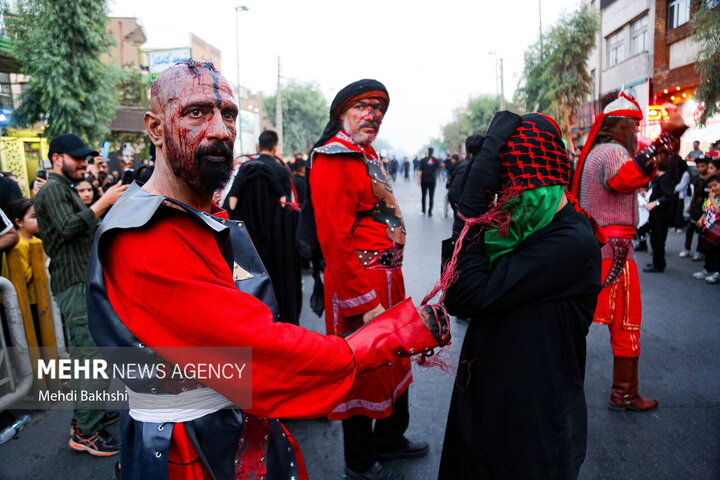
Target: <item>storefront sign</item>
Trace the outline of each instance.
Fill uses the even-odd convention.
[[[147,52],[148,56],[149,70],[152,81],[164,70],[176,64],[191,58],[191,48],[179,48],[177,49],[153,50]]]

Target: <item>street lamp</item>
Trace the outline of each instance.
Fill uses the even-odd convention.
[[[236,17],[236,52],[237,74],[237,92],[239,136],[240,152],[241,156],[243,153],[243,146],[242,117],[242,103],[240,81],[240,56],[239,33],[239,12],[244,11],[249,11],[247,6],[242,5],[235,7]]]

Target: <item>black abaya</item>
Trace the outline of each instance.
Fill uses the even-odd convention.
[[[587,219],[568,205],[558,212],[550,224],[532,235],[489,269],[489,260],[482,250],[482,243],[469,240],[458,258],[459,279],[449,289],[445,303],[451,314],[472,318],[464,341],[449,413],[439,475],[439,479],[515,479],[520,480],[575,479],[585,456],[587,429],[586,406],[583,388],[586,350],[585,337],[591,322],[600,286],[600,248]]]
[[[297,228],[298,213],[280,204],[280,198],[285,195],[285,190],[272,167],[260,161],[254,160],[243,165],[239,170],[228,197],[237,197],[236,209],[229,211],[230,218],[245,222],[249,234],[271,278],[279,307],[280,321],[298,325],[302,301],[300,256],[295,245],[295,232]]]

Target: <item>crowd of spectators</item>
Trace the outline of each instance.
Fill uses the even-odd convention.
[[[121,195],[134,178],[144,182],[152,174],[153,166],[142,164],[135,171],[133,158],[123,158],[120,162],[120,171],[110,172],[105,158],[87,146],[74,134],[58,135],[50,141],[48,159],[52,168],[37,170],[37,176],[29,187],[31,198],[24,198],[19,179],[11,172],[0,172],[0,252],[13,252],[12,264],[8,266],[7,257],[3,256],[2,275],[17,282],[20,277],[29,285],[33,278],[33,269],[31,263],[31,243],[36,235],[41,238],[46,262],[49,258],[50,290],[63,316],[67,344],[72,347],[95,347],[87,327],[87,315],[85,303],[85,272],[95,231],[105,214]],[[76,450],[85,451],[97,456],[104,456],[117,453],[119,444],[103,427],[119,419],[119,413],[95,409],[83,404],[76,404],[71,426],[70,446]],[[27,287],[28,303],[37,324],[36,296],[39,290]],[[81,385],[82,389],[93,390],[93,385]],[[96,390],[104,389],[105,385],[98,385]],[[2,331],[9,332],[7,323]],[[22,270],[22,276],[17,275],[16,270]],[[77,350],[71,350],[71,356],[76,355]]]
[[[720,245],[717,232],[720,228],[720,184],[720,140],[711,144],[709,152],[702,152],[699,141],[693,142],[693,150],[683,159],[677,155],[669,161],[666,168],[661,169],[652,183],[638,193],[638,202],[640,210],[640,221],[636,251],[648,251],[647,238],[649,234],[653,260],[643,271],[650,273],[662,273],[665,267],[665,243],[668,231],[685,232],[684,245],[678,256],[697,262],[704,262],[702,269],[694,273],[692,277],[710,284],[720,284]]]

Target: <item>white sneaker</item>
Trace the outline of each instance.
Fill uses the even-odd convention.
[[[720,283],[720,272],[713,272],[706,276],[705,281],[706,283],[711,284],[715,284]]]
[[[694,273],[693,276],[696,279],[704,280],[709,274],[709,272],[705,269],[703,268],[702,270]]]
[[[703,261],[704,259],[704,254],[697,252],[692,256],[692,261],[696,262]]]
[[[683,250],[679,253],[679,257],[683,258],[691,256],[690,255],[690,251],[688,250]]]

